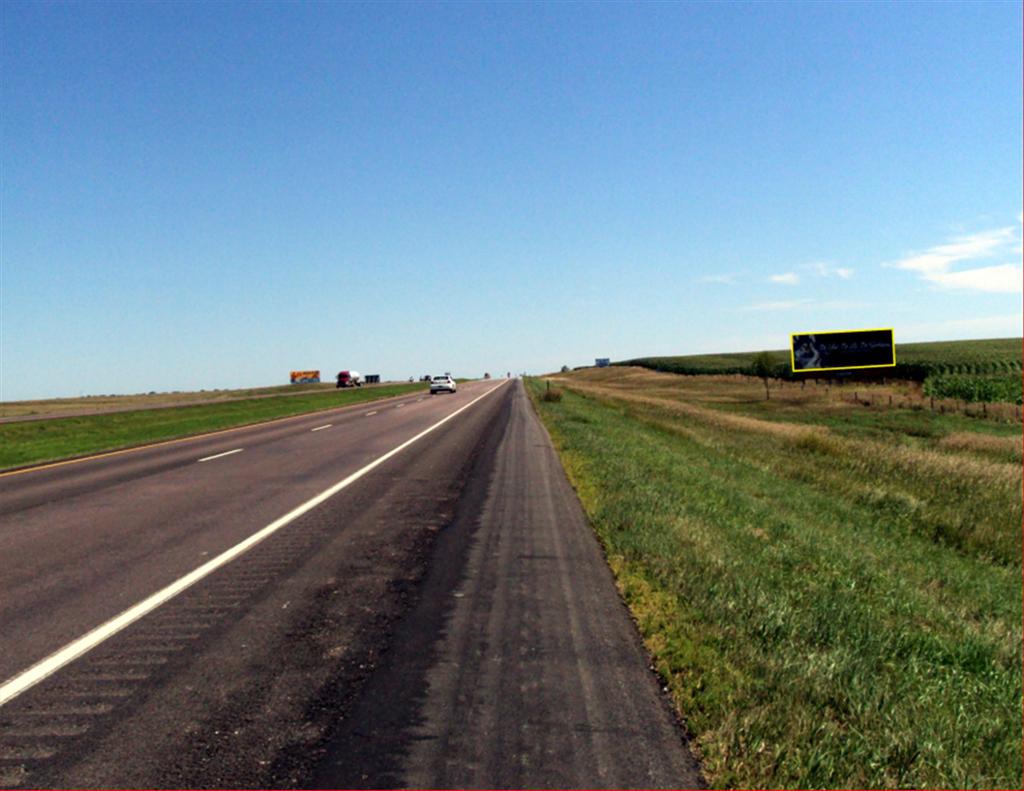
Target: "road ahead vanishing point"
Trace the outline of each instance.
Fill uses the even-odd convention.
[[[402,397],[123,453],[0,475],[0,787],[691,787],[701,784],[698,770],[652,672],[598,546],[520,382],[467,382],[455,395]]]

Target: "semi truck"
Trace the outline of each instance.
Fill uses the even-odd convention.
[[[336,388],[353,387],[361,387],[364,382],[360,373],[355,371],[342,370],[337,375],[337,379]]]

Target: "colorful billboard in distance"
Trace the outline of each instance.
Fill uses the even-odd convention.
[[[290,380],[292,384],[307,383],[320,383],[320,370],[314,370],[312,371],[291,371]]]
[[[888,367],[896,366],[893,328],[871,329],[797,333],[791,334],[791,367],[793,372],[828,371]]]

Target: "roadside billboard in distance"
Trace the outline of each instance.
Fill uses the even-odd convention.
[[[796,333],[791,334],[791,366],[793,372],[827,371],[887,367],[896,366],[894,340],[892,328]]]
[[[311,371],[291,371],[290,378],[290,382],[293,384],[308,383],[320,383],[320,370],[313,370]]]
[[[596,358],[595,363],[596,367],[608,367],[610,364],[610,358]]]

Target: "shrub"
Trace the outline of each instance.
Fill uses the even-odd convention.
[[[544,402],[560,402],[562,398],[562,392],[558,389],[554,389],[549,387],[544,390],[541,397]]]

